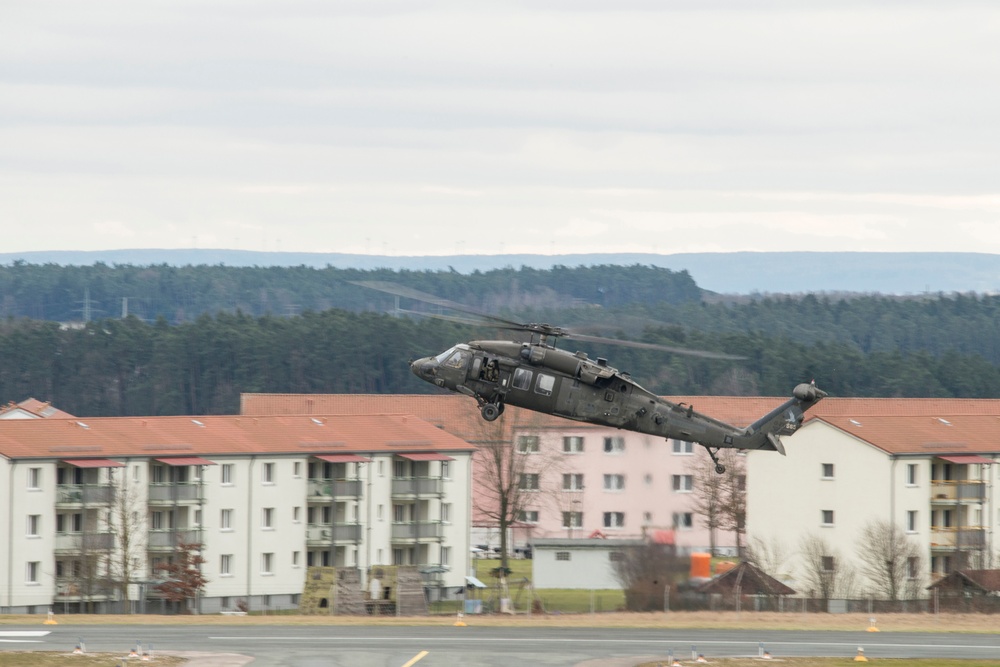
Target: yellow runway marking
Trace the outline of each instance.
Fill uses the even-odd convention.
[[[411,667],[420,660],[427,655],[428,655],[428,651],[422,651],[402,666],[403,667]]]

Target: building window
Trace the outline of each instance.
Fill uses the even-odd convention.
[[[917,533],[917,525],[918,515],[917,511],[910,510],[912,511],[907,511],[907,532],[912,533]]]
[[[673,491],[678,492],[687,493],[692,491],[693,485],[693,475],[673,475],[672,478]]]
[[[672,518],[672,522],[674,529],[680,529],[685,530],[693,528],[693,513],[689,512],[674,512]]]
[[[195,509],[193,517],[193,525],[199,527],[202,525],[202,509]]]
[[[269,575],[273,574],[274,558],[274,554],[270,552],[261,553],[261,575]]]
[[[220,529],[225,531],[226,530],[232,530],[232,521],[233,509],[222,509],[220,519]]]
[[[37,490],[41,488],[41,479],[42,469],[38,467],[33,467],[28,469],[27,482],[27,488],[30,490]]]
[[[384,521],[384,504],[378,504],[376,510],[376,517],[378,521]]]
[[[534,524],[538,524],[538,516],[539,514],[537,510],[524,510],[519,513],[519,521],[523,523]]]
[[[451,519],[451,503],[442,503],[440,507],[441,513],[441,522],[446,524],[450,523]]]
[[[562,517],[563,527],[568,528],[580,528],[583,524],[583,516],[582,512],[562,512]]]
[[[571,561],[571,553],[568,551],[560,551],[555,553],[555,561]]]
[[[603,514],[604,528],[623,528],[625,521],[623,512],[606,512]]]
[[[442,461],[440,464],[441,476],[442,479],[450,479],[450,462],[446,461]]]
[[[40,583],[39,579],[41,571],[41,561],[31,561],[26,563],[26,584],[36,584]]]
[[[159,465],[155,465],[151,467],[150,482],[156,484],[161,484],[166,482],[166,471],[165,466]]]
[[[300,567],[300,557],[301,551],[292,551],[292,567]]]
[[[618,474],[606,474],[603,476],[604,490],[609,491],[623,491],[625,488],[625,479],[624,475]]]
[[[519,475],[518,484],[518,488],[521,490],[537,490],[540,488],[539,481],[540,474],[536,473],[523,473]]]
[[[517,439],[517,451],[523,454],[539,452],[539,436],[533,435],[520,435]]]
[[[273,462],[269,462],[262,465],[262,482],[265,484],[274,484],[274,469],[275,465]]]
[[[907,464],[906,475],[906,484],[909,486],[917,486],[917,464]]]
[[[584,450],[584,441],[583,437],[577,436],[568,436],[563,438],[563,453],[582,453]]]
[[[301,519],[301,508],[302,507],[298,506],[293,507],[292,517],[293,523],[300,523]]]
[[[34,514],[27,516],[26,533],[26,537],[40,537],[40,531],[41,515]]]
[[[450,555],[451,551],[451,547],[442,546],[440,552],[441,566],[449,566],[451,558]]]
[[[604,453],[623,453],[625,444],[623,437],[617,436],[613,437],[604,437]]]
[[[567,474],[563,474],[563,491],[582,491],[584,488],[584,478],[583,474],[575,473],[571,473]]]
[[[643,521],[644,525],[648,525],[652,524],[652,513],[647,511],[648,512],[644,512],[643,517]]]
[[[673,438],[672,443],[673,454],[678,455],[689,455],[693,454],[693,443],[689,441],[685,441]]]
[[[233,464],[222,464],[221,469],[221,483],[225,485],[231,485],[233,482]]]
[[[155,511],[151,513],[151,520],[150,524],[152,530],[161,530],[165,528],[163,517],[164,513],[160,511]]]
[[[912,556],[907,558],[907,578],[913,580],[919,578],[919,565],[920,561],[919,557]]]
[[[232,576],[232,570],[233,554],[222,554],[220,557],[220,576]]]
[[[262,528],[267,529],[273,529],[274,508],[262,508]]]
[[[834,572],[836,567],[835,558],[832,556],[821,556],[821,570],[825,572]]]
[[[834,510],[821,510],[821,522],[823,526],[834,526]]]
[[[829,480],[834,478],[834,464],[830,463],[825,463],[821,464],[822,470],[821,475],[823,479]]]

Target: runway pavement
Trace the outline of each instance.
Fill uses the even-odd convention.
[[[755,656],[765,649],[774,657],[809,656],[853,657],[861,646],[869,658],[976,658],[1000,659],[1000,635],[934,633],[717,630],[558,628],[313,626],[266,626],[118,625],[84,626],[58,625],[54,626],[5,626],[0,635],[0,649],[71,651],[81,640],[90,652],[125,651],[139,643],[158,652],[183,652],[193,659],[192,667],[243,667],[251,657],[253,667],[441,667],[467,663],[488,667],[508,667],[519,663],[543,667],[629,666],[646,658],[665,659],[668,653],[688,661],[695,652],[710,657]]]

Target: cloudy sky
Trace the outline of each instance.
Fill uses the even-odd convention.
[[[500,2],[241,0],[5,0],[0,7],[0,222],[0,252],[134,248],[224,248],[404,255],[775,250],[966,251],[1000,253],[1000,3],[990,1],[640,0],[545,0]]]

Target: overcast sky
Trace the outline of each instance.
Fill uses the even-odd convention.
[[[507,2],[168,0],[3,0],[0,14],[0,252],[132,248],[224,248],[407,255],[614,252],[695,252],[752,250],[969,251],[1000,253],[1000,2],[762,0],[566,0]]]

